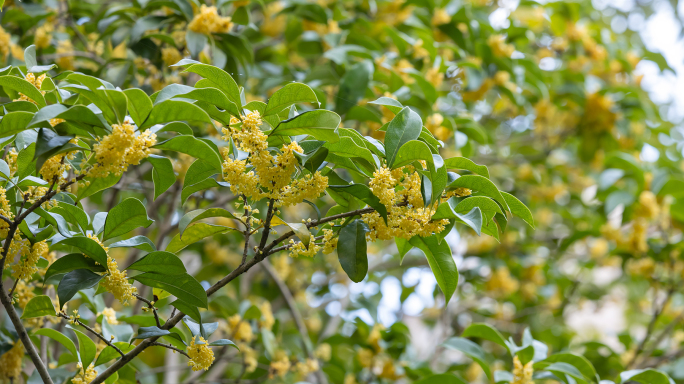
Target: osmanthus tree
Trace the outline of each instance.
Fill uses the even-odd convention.
[[[299,380],[340,383],[413,381],[444,382],[616,381],[665,382],[663,376],[645,368],[661,368],[679,381],[682,352],[682,181],[682,130],[659,116],[662,109],[641,89],[637,63],[650,60],[667,71],[663,57],[644,48],[636,32],[612,30],[612,21],[629,16],[613,9],[597,10],[591,1],[505,4],[488,1],[203,2],[178,0],[118,2],[6,2],[0,17],[0,61],[7,76],[25,80],[44,91],[47,108],[38,108],[41,98],[3,84],[5,105],[0,122],[6,142],[6,216],[12,223],[38,201],[59,174],[52,199],[25,216],[2,280],[22,316],[32,297],[47,295],[58,309],[65,301],[76,332],[64,330],[67,320],[45,315],[24,320],[54,381],[85,382],[119,363],[118,381],[156,382],[241,380],[295,382]],[[10,318],[2,320],[1,378],[15,381],[32,367]],[[261,262],[206,298],[206,307],[190,307],[199,290],[171,291],[185,280],[159,278],[160,271],[190,275],[206,290],[261,258]],[[448,243],[455,254],[465,253],[457,290],[454,269],[442,269],[435,276],[441,288],[417,294],[431,279],[415,280],[417,271],[447,263]],[[160,343],[187,352],[197,363],[212,360],[203,343],[231,339],[240,350],[228,345],[212,346],[214,364],[195,373]],[[401,291],[395,323],[383,308],[386,283]],[[595,333],[576,327],[592,312],[611,314]],[[124,366],[115,347],[129,355],[140,336],[152,347]],[[298,109],[266,110],[284,94],[292,95]],[[83,262],[73,270],[47,270],[68,255]],[[66,282],[91,279],[91,284],[59,292],[65,274],[73,273]],[[417,325],[407,315],[417,299],[427,302]],[[491,323],[515,340],[502,340],[473,322]],[[429,349],[418,352],[426,327],[439,336]],[[88,339],[95,341],[94,371],[80,359],[93,354]],[[453,335],[481,341],[480,348]],[[529,215],[510,194],[532,208]],[[157,250],[178,254],[183,266],[172,257]],[[104,337],[82,329],[76,319]],[[22,48],[34,44],[36,56]],[[187,316],[173,324],[179,310]],[[454,247],[454,231],[462,240]],[[54,62],[59,68],[37,67]]]
[[[2,176],[3,268],[14,282],[2,287],[0,297],[15,329],[3,345],[7,349],[4,376],[19,379],[21,348],[25,348],[43,382],[55,382],[31,337],[46,336],[65,348],[47,358],[63,363],[78,362],[73,383],[136,381],[129,363],[149,347],[169,348],[186,356],[193,370],[208,370],[214,360],[213,347],[237,346],[228,338],[210,341],[220,314],[208,309],[214,295],[249,269],[279,252],[311,257],[336,250],[342,268],[353,282],[361,282],[368,272],[367,241],[395,239],[403,255],[414,246],[423,251],[447,302],[458,286],[458,271],[445,236],[459,222],[479,232],[494,233],[507,222],[506,211],[532,222],[530,211],[515,197],[497,189],[484,168],[461,156],[444,159],[437,153],[441,143],[425,128],[419,115],[391,98],[376,101],[396,114],[386,126],[385,142],[362,136],[358,131],[340,126],[341,119],[334,111],[307,108],[318,103],[315,93],[304,83],[291,83],[273,93],[267,102],[245,102],[242,90],[225,70],[184,58],[177,65],[201,77],[194,87],[173,84],[150,96],[135,88],[122,90],[105,81],[77,72],[66,72],[51,78],[47,74],[54,66],[38,66],[33,45],[25,51],[26,66],[4,68],[0,84],[8,98],[0,124],[0,135],[5,137],[6,159],[0,162]],[[200,240],[228,232],[238,233],[244,245],[239,264],[226,276],[201,283],[191,275],[177,253]],[[176,227],[165,228],[179,211],[173,209],[158,217],[161,224],[154,224],[146,209],[177,182],[168,153],[175,152],[195,157],[174,197],[185,201],[191,195],[210,188],[215,189],[215,201],[199,201],[196,209],[183,213]],[[143,161],[152,165],[152,186],[142,185],[106,211],[85,213],[91,195],[114,186]],[[99,311],[96,301],[109,295],[124,307],[141,300],[150,314],[129,319],[138,329],[115,327],[111,312],[102,310],[102,320],[84,321],[69,303],[78,295],[94,313]],[[285,208],[309,203],[318,215],[296,223],[285,222],[280,215]],[[69,323],[78,340],[78,350],[65,334],[40,325],[61,319]],[[222,133],[213,141],[194,132],[193,127],[204,124]],[[337,204],[322,214],[315,201],[326,192]],[[157,242],[141,234],[130,238],[132,230],[157,227]],[[130,262],[122,266],[109,254],[118,248],[128,252]],[[315,368],[318,362],[311,353],[303,363]],[[228,335],[243,332],[238,323]],[[222,224],[206,223],[220,218]],[[273,229],[283,227],[282,235]]]

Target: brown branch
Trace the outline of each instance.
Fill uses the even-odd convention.
[[[179,353],[189,358],[191,357],[185,352],[179,349],[174,347],[170,344],[165,344],[157,342],[153,342],[149,345],[154,346],[159,346],[167,348]]]
[[[109,340],[107,340],[104,336],[87,325],[80,320],[71,318],[63,312],[59,312],[57,316],[70,321],[73,321],[87,330],[92,333],[106,344],[111,347],[123,357],[124,353],[116,346]]]

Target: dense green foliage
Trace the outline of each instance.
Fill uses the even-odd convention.
[[[3,104],[0,132],[5,153],[0,163],[0,235],[3,239],[0,298],[7,313],[0,321],[0,380],[11,382],[134,383],[206,382],[417,383],[666,383],[683,381],[682,364],[684,177],[682,130],[664,119],[641,85],[636,65],[645,58],[668,70],[664,57],[644,49],[637,34],[611,32],[609,16],[594,9],[590,1],[539,3],[524,0],[512,9],[489,1],[219,1],[213,4],[190,0],[14,2],[6,1],[0,15],[0,96]]]

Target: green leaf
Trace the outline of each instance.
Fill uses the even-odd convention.
[[[415,236],[409,240],[410,244],[422,250],[427,258],[430,267],[435,277],[440,288],[444,294],[447,304],[453,295],[458,285],[459,275],[456,264],[453,258],[451,250],[446,241],[438,241],[437,237],[433,236],[425,238],[419,236]]]
[[[110,346],[107,346],[100,352],[94,365],[99,366],[119,357],[120,355],[115,349]],[[124,354],[129,352],[137,346],[126,342],[114,342],[113,344],[123,352]]]
[[[136,124],[136,125],[141,126],[148,116],[153,108],[152,102],[147,94],[139,88],[131,88],[123,91],[127,98],[127,105],[128,113]]]
[[[508,347],[505,340],[499,331],[492,327],[484,323],[473,323],[463,331],[461,337],[476,337],[487,340],[491,341],[500,345],[507,349]]]
[[[131,247],[143,250],[144,251],[151,252],[156,251],[156,247],[150,239],[145,236],[139,235],[140,236],[135,236],[129,239],[118,241],[107,246],[110,248],[127,247]]]
[[[56,311],[53,304],[51,299],[45,295],[36,296],[29,301],[24,309],[22,314],[21,319],[26,319],[45,316],[56,316]]]
[[[162,289],[168,292],[188,304],[203,308],[207,308],[207,296],[206,292],[200,283],[193,277],[186,273],[175,275],[168,275],[151,272],[140,274],[133,278],[146,286]]]
[[[242,104],[240,96],[240,90],[237,84],[230,74],[219,68],[205,64],[195,64],[188,67],[185,71],[195,73],[206,79],[210,80],[217,85],[218,89],[224,92],[228,99],[236,105],[240,109],[242,108]]]
[[[118,183],[121,178],[121,175],[117,175],[113,173],[103,178],[86,178],[90,183],[84,187],[79,187],[77,195],[77,199],[80,200],[90,196],[98,192],[111,187]]]
[[[233,342],[231,340],[225,339],[218,339],[208,344],[211,346],[231,346],[233,347],[239,351],[239,349],[237,345]]]
[[[501,191],[501,194],[510,208],[510,212],[524,220],[530,227],[534,228],[534,220],[531,212],[528,207],[524,205],[521,201],[514,196],[506,192]]]
[[[206,237],[226,232],[232,228],[222,226],[212,225],[204,223],[198,223],[186,229],[182,238],[180,233],[173,238],[166,248],[166,252],[177,253],[189,245],[201,240]]]
[[[193,121],[213,124],[213,123],[209,115],[201,108],[193,104],[186,101],[176,100],[167,100],[154,106],[150,112],[148,117],[140,127],[141,130],[159,124],[177,121]]]
[[[337,95],[335,108],[336,112],[343,116],[346,113],[362,99],[365,94],[373,75],[373,64],[366,60],[353,65],[342,77],[339,82],[339,89]]]
[[[148,218],[145,206],[137,198],[128,198],[123,201],[111,209],[108,214],[105,223],[103,235],[104,240],[123,235],[139,227],[149,227],[154,221]]]
[[[86,269],[95,272],[102,272],[106,271],[105,267],[98,264],[95,260],[80,253],[73,253],[64,256],[56,260],[50,265],[45,274],[44,281],[46,281],[51,277],[56,275],[65,274],[72,271],[80,269]]]
[[[68,222],[78,224],[82,231],[86,231],[88,229],[89,223],[88,215],[79,207],[75,205],[62,202],[59,202],[57,207],[50,209],[49,213],[50,212],[59,214],[67,220]]]
[[[584,379],[580,371],[575,367],[567,363],[561,362],[558,362],[547,365],[544,370],[551,372],[555,374],[559,377],[566,375],[571,377],[577,380],[582,380]]]
[[[34,114],[30,112],[20,111],[16,111],[14,112],[10,112],[4,115],[0,121],[0,137],[5,137],[10,136],[28,129],[30,121],[34,118]]]
[[[153,165],[152,177],[154,185],[154,198],[156,199],[176,182],[176,177],[171,160],[166,157],[152,154],[146,159]]]
[[[187,154],[198,159],[202,159],[213,167],[218,173],[222,170],[221,166],[222,162],[220,157],[212,148],[209,144],[193,136],[187,135],[180,135],[165,141],[154,146],[154,148],[173,151]]]
[[[309,135],[318,140],[329,142],[335,142],[339,140],[339,136],[337,129],[341,121],[341,117],[334,112],[320,109],[303,113],[290,119],[282,121],[268,136],[286,136]]]
[[[471,160],[464,157],[454,157],[452,158],[445,159],[445,164],[448,169],[460,169],[467,170],[485,177],[489,179],[490,177],[489,172],[487,167],[482,165],[478,165]]]
[[[197,307],[189,304],[179,299],[170,304],[180,311],[199,323],[201,323],[201,316],[199,311]]]
[[[373,101],[369,102],[369,104],[381,105],[387,108],[396,115],[405,108],[400,102],[395,99],[388,97],[383,96]]]
[[[468,339],[457,337],[453,337],[444,342],[442,345],[447,348],[457,350],[465,354],[479,364],[484,371],[488,378],[491,378],[491,372],[489,368],[489,364],[487,362],[484,350],[478,345]]]
[[[671,382],[670,378],[664,373],[658,370],[652,369],[646,369],[642,370],[632,370],[623,372],[620,374],[621,382],[633,381],[638,382],[644,384],[670,384]]]
[[[446,373],[442,374],[432,375],[415,382],[415,384],[468,384],[460,378],[452,374]]]
[[[306,103],[304,102],[319,103],[315,93],[308,85],[300,83],[289,83],[274,93],[269,99],[264,113],[264,117],[281,112],[284,109],[296,103]]]
[[[104,267],[106,268],[107,264],[107,253],[98,242],[90,238],[86,237],[79,236],[63,239],[58,244],[63,245],[67,245],[75,247],[82,251],[86,255],[94,260]]]
[[[182,217],[179,223],[179,233],[181,237],[186,228],[192,224],[198,221],[206,218],[221,217],[233,219],[237,218],[230,212],[222,208],[210,208],[208,209],[200,209],[189,212]]]
[[[138,331],[138,335],[132,338],[132,340],[166,336],[175,338],[183,342],[181,336],[175,333],[165,330],[159,328],[155,326],[151,326],[147,327],[140,327]]]
[[[135,270],[145,272],[153,272],[168,275],[178,275],[188,272],[180,259],[175,254],[164,251],[156,251],[148,254],[142,258],[136,261],[125,269]]]
[[[76,347],[72,340],[68,337],[62,333],[54,329],[48,328],[42,328],[32,333],[38,336],[45,336],[50,338],[58,342],[64,346],[74,357],[78,355]]]
[[[97,348],[94,342],[87,336],[81,332],[77,330],[72,328],[72,331],[76,334],[79,344],[79,353],[81,362],[83,365],[83,367],[87,367],[94,361],[97,352]]]
[[[593,365],[583,356],[567,352],[557,353],[547,357],[545,360],[533,364],[535,369],[546,369],[546,367],[552,363],[566,363],[575,367],[582,375],[585,380],[590,381],[598,381],[598,375]]]
[[[364,147],[359,146],[351,137],[341,137],[339,141],[332,143],[329,142],[324,145],[330,152],[330,153],[338,156],[354,158],[354,157],[358,157],[368,161],[369,164],[376,165],[376,160],[370,150]]]
[[[75,294],[82,290],[91,288],[98,284],[105,276],[96,274],[87,269],[76,269],[64,275],[59,284],[57,290],[57,294],[59,298],[59,302],[60,308],[63,308],[64,304],[71,300]]]
[[[501,204],[506,210],[510,210],[506,201],[494,183],[485,177],[477,175],[465,175],[458,178],[449,184],[447,188],[449,190],[461,187],[470,189],[492,198]]]
[[[395,237],[395,243],[400,256],[400,264],[403,263],[403,259],[405,256],[413,247],[409,242],[409,241],[403,238],[399,237]]]
[[[387,165],[391,168],[395,168],[399,167],[393,165],[401,147],[410,141],[415,140],[419,137],[422,127],[422,121],[419,115],[412,111],[409,107],[405,107],[389,123],[385,137],[385,148],[387,161]],[[426,146],[428,150],[430,149]]]
[[[300,223],[289,223],[284,221],[278,217],[274,216],[271,222],[272,226],[283,225],[289,227],[302,242],[306,246],[308,247],[310,242],[311,234],[306,224]]]
[[[357,283],[362,281],[368,273],[368,265],[366,235],[368,229],[366,225],[363,221],[356,219],[344,227],[340,230],[337,251],[339,261],[343,269],[352,281]]]
[[[332,185],[328,187],[331,190],[338,193],[346,194],[350,197],[355,197],[367,204],[378,212],[387,223],[387,209],[372,192],[369,187],[363,184],[351,184],[349,185],[344,185],[340,186]]]
[[[25,95],[29,98],[37,103],[41,108],[46,106],[46,102],[44,97],[40,91],[32,84],[25,79],[14,76],[0,76],[0,87],[6,88],[20,93]]]

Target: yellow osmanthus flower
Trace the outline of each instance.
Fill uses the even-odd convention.
[[[388,218],[386,223],[379,213],[375,212],[362,215],[362,220],[370,227],[367,236],[368,241],[381,240],[388,240],[398,237],[409,239],[416,235],[426,237],[442,231],[449,222],[445,219],[432,221],[431,217],[434,213],[434,207],[424,207],[421,191],[420,175],[416,172],[405,175],[401,169],[390,170],[384,167],[375,172],[369,184],[371,191],[387,207]],[[397,187],[402,189],[396,192]]]
[[[32,84],[39,90],[41,89],[42,83],[47,76],[44,74],[40,75],[37,79],[33,73],[29,73],[25,76],[25,80]],[[19,92],[20,98],[12,100],[15,101],[28,101],[32,103],[36,104],[36,102],[25,95]],[[45,91],[40,92],[44,95]]]
[[[331,359],[332,351],[331,345],[327,343],[322,343],[316,348],[314,352],[314,356],[321,360],[325,361],[329,361]]]
[[[119,323],[116,317],[116,311],[112,308],[107,307],[97,314],[98,317],[101,314],[107,321],[110,325],[115,325],[119,324]]]
[[[2,187],[0,187],[0,215],[1,215],[9,219],[13,219],[14,215],[11,209],[9,201],[6,196],[6,190]],[[0,237],[5,238],[8,236],[9,225],[5,220],[0,220]],[[0,260],[2,257],[0,254]]]
[[[16,172],[18,168],[17,157],[18,159],[18,153],[15,148],[11,148],[5,157],[5,161],[6,161],[10,169],[10,177],[13,177]]]
[[[513,379],[509,384],[532,384],[533,367],[532,366],[533,362],[531,361],[523,365],[517,356],[515,356],[514,359]]]
[[[440,113],[434,113],[428,117],[425,123],[425,127],[432,133],[440,140],[445,141],[450,137],[452,133],[450,130],[443,126],[444,118]]]
[[[496,34],[490,36],[487,40],[487,44],[491,49],[493,54],[498,57],[503,57],[508,58],[514,53],[515,49],[513,45],[506,43],[506,37],[500,34]]]
[[[53,28],[52,24],[47,23],[37,28],[35,33],[34,40],[35,47],[40,49],[47,48],[50,44],[52,39],[51,34],[54,28]]]
[[[337,247],[338,242],[339,238],[335,236],[335,232],[331,229],[323,229],[324,236],[323,241],[324,245],[322,251],[325,254],[329,254],[333,252]]]
[[[31,247],[31,250],[24,255],[19,263],[14,266],[12,276],[17,279],[23,279],[25,280],[30,279],[33,274],[37,272],[38,268],[36,265],[40,257],[46,257],[48,252],[48,247],[47,243],[44,239],[43,241],[37,242]]]
[[[486,284],[486,289],[491,292],[497,296],[505,297],[513,293],[518,290],[519,284],[517,280],[511,276],[508,268],[504,266],[499,266],[493,273],[490,279]]]
[[[62,40],[57,43],[56,54],[59,56],[54,60],[58,66],[62,71],[71,70],[75,70],[74,60],[74,56],[70,55],[70,53],[74,52],[74,48],[70,40]]]
[[[589,133],[595,133],[608,132],[613,130],[618,116],[612,111],[614,103],[609,97],[598,93],[594,93],[587,96],[585,106],[584,114],[581,119],[580,123],[580,129]]]
[[[4,60],[8,55],[10,51],[11,47],[11,35],[7,32],[0,26],[0,55],[3,59]]]
[[[193,371],[208,370],[214,360],[214,354],[207,341],[201,336],[194,336],[191,341],[191,344],[187,347],[187,352],[191,360],[187,363]],[[199,343],[195,343],[195,339],[199,337]]]
[[[319,362],[314,359],[308,358],[303,362],[299,362],[295,365],[294,370],[302,377],[306,376],[311,373],[320,370]]]
[[[447,24],[451,21],[451,17],[448,13],[444,8],[439,8],[435,9],[431,20],[431,24],[434,26],[438,26],[440,25]]]
[[[248,321],[243,320],[239,314],[235,314],[227,319],[228,320],[227,329],[227,333],[231,335],[230,339],[237,341],[243,341],[248,343],[252,341],[254,337],[253,331]]]
[[[296,242],[292,239],[290,239],[290,244],[292,244],[290,251],[290,256],[293,257],[303,256],[308,257],[314,257],[321,249],[321,247],[315,243],[315,238],[311,234],[309,242],[308,247],[302,242]]]
[[[221,17],[218,13],[217,8],[214,6],[207,7],[206,5],[202,4],[200,9],[200,13],[195,15],[192,21],[188,25],[188,27],[191,31],[207,35],[214,33],[225,33],[229,32],[233,24],[230,17]]]
[[[260,321],[259,320],[259,325],[263,328],[270,330],[273,326],[275,324],[275,320],[270,302],[266,301],[259,305],[262,317]]]
[[[263,19],[260,26],[260,31],[265,35],[272,37],[280,35],[286,26],[285,15],[278,13],[284,8],[283,1],[275,1],[266,4],[263,8]]]
[[[294,152],[303,153],[302,148],[295,142],[290,143],[282,146],[280,154],[273,156],[268,149],[267,137],[261,130],[262,120],[259,111],[253,111],[242,118],[242,125],[240,129],[230,126],[223,128],[223,139],[227,141],[232,138],[238,147],[242,150],[249,153],[249,158],[244,160],[237,160],[229,158],[227,150],[224,150],[223,179],[230,183],[232,192],[256,200],[267,198],[275,200],[275,207],[284,207],[300,203],[304,200],[317,198],[327,187],[327,179],[318,172],[293,180],[292,175],[296,172],[297,159]],[[231,124],[240,124],[236,120],[231,120]],[[252,165],[252,169],[248,171],[248,165]]]
[[[156,143],[156,135],[148,130],[135,137],[135,127],[128,123],[112,125],[112,133],[104,137],[93,147],[97,162],[89,172],[87,176],[94,177],[105,177],[112,173],[118,175],[120,175],[127,170],[129,165],[138,165],[140,161],[149,156],[151,149]]]
[[[19,307],[23,309],[30,300],[36,296],[33,291],[33,287],[27,284],[23,280],[19,280],[15,289],[15,297],[13,297],[14,302],[19,305]]]
[[[137,288],[132,286],[128,280],[126,271],[119,271],[117,263],[111,256],[108,256],[107,265],[109,272],[107,276],[100,283],[105,289],[113,294],[116,299],[120,301],[124,305],[128,305],[130,300],[135,299],[134,294],[137,293]]]
[[[79,369],[79,373],[72,379],[72,384],[88,384],[94,380],[97,376],[97,370],[96,372],[92,363],[84,370],[82,365],[80,362],[76,365]]]
[[[277,376],[282,378],[287,374],[291,367],[291,363],[287,356],[282,356],[280,359],[272,361],[269,368],[269,378],[274,378]]]
[[[18,339],[10,350],[0,356],[0,378],[4,382],[12,381],[17,382],[21,375],[22,363],[22,359],[24,355],[24,347],[21,341]]]
[[[162,48],[162,59],[167,66],[170,66],[178,62],[182,59],[182,56],[180,52],[174,47],[164,47],[166,48]]]

